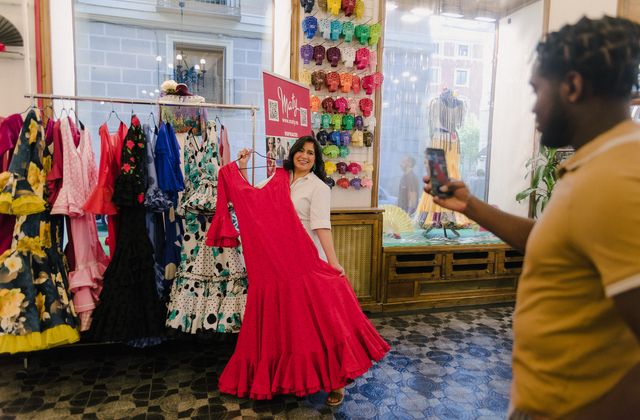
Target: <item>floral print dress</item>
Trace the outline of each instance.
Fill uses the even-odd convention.
[[[52,161],[49,151],[45,152],[45,143],[39,111],[31,110],[26,118],[8,171],[0,174],[0,212],[18,216],[15,224],[11,248],[0,255],[0,353],[13,353],[39,350],[74,342],[79,340],[78,321],[73,305],[67,293],[68,288],[66,263],[61,252],[61,233],[59,224],[51,224],[49,213],[46,209],[45,182]]]
[[[241,326],[246,303],[247,287],[246,271],[242,254],[241,247],[233,248],[210,247],[205,244],[206,236],[214,212],[216,208],[217,176],[220,165],[215,125],[209,122],[207,139],[201,144],[192,134],[186,139],[184,149],[185,175],[185,190],[181,199],[180,210],[183,215],[185,232],[183,238],[181,263],[172,288],[168,307],[167,326],[191,334],[208,332],[237,333]]]

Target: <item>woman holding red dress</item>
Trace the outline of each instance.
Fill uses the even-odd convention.
[[[311,137],[301,137],[292,147],[284,169],[279,168],[264,184],[253,187],[247,182],[246,165],[250,151],[245,149],[240,152],[239,165],[233,163],[222,168],[218,186],[218,207],[208,235],[208,245],[231,246],[236,243],[238,233],[234,230],[225,204],[227,200],[233,203],[243,235],[243,246],[250,285],[245,316],[235,352],[220,378],[219,387],[222,392],[255,399],[270,399],[276,394],[308,395],[322,390],[329,392],[328,405],[338,405],[343,401],[345,384],[363,374],[390,349],[388,344],[380,337],[364,314],[336,256],[330,229],[330,188],[321,180],[325,178],[320,145]]]

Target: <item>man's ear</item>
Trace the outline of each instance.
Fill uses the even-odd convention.
[[[574,104],[578,102],[584,98],[585,94],[585,85],[583,76],[579,73],[574,71],[567,72],[567,74],[561,84],[561,95],[564,100],[569,103]]]

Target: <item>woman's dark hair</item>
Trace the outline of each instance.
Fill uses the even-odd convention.
[[[314,147],[315,159],[315,163],[312,171],[320,180],[324,181],[326,177],[321,145],[319,143],[313,136],[303,136],[296,140],[296,142],[292,145],[287,158],[284,162],[284,168],[289,171],[293,171],[294,167],[293,158],[296,153],[303,150],[305,143],[312,143]]]
[[[544,77],[562,80],[570,70],[579,73],[591,87],[594,95],[615,98],[628,98],[634,86],[638,86],[638,69],[640,62],[640,25],[626,19],[606,16],[600,19],[591,19],[584,17],[574,25],[567,25],[558,31],[548,34],[545,40],[538,44],[537,49],[539,71]]]

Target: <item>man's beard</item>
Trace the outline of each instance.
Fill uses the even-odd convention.
[[[570,145],[571,141],[571,132],[569,119],[566,111],[557,98],[554,102],[550,120],[542,132],[540,141],[542,145],[551,148],[560,148]]]

